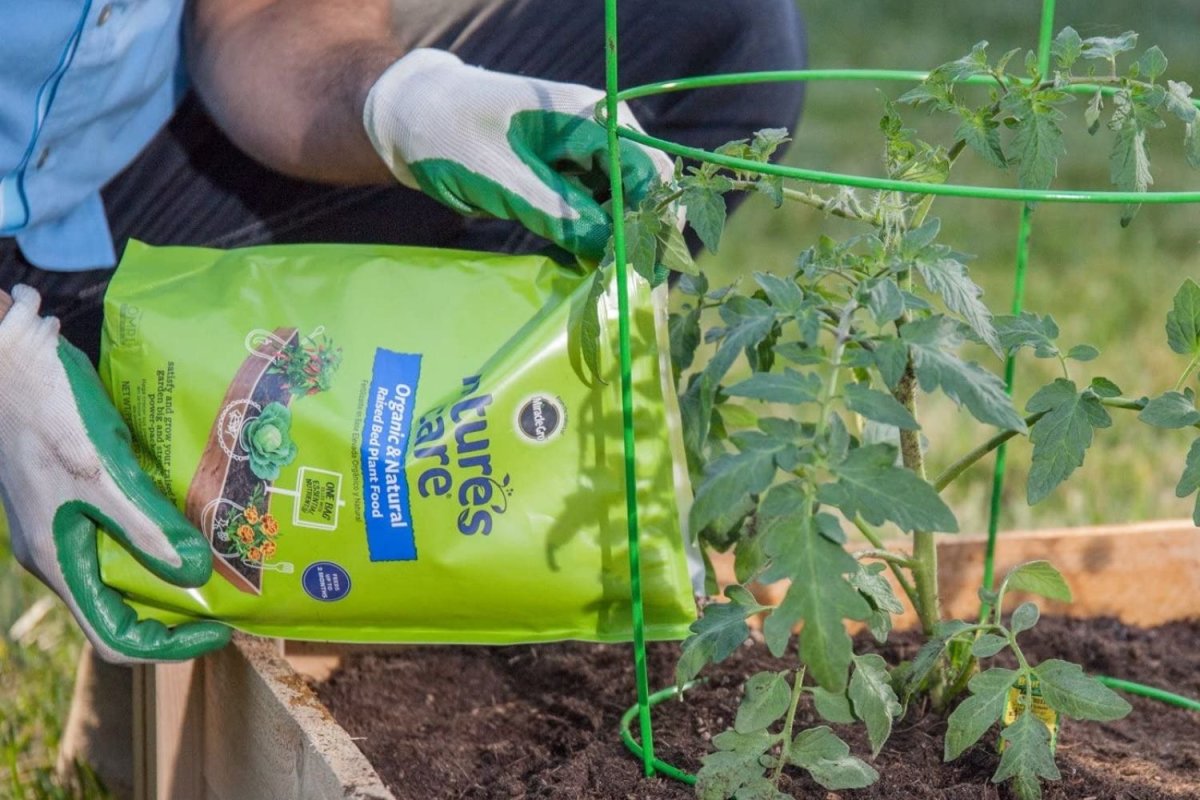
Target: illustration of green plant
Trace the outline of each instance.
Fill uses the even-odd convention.
[[[342,363],[343,353],[322,330],[312,335],[303,337],[285,345],[275,357],[269,369],[273,373],[283,376],[285,380],[284,387],[296,397],[309,396],[329,390],[334,374]]]
[[[265,497],[262,484],[257,483],[245,508],[230,518],[225,527],[225,537],[231,543],[241,560],[248,563],[260,563],[270,560],[276,555],[279,532],[278,521],[266,511]]]
[[[1036,700],[1064,718],[1114,721],[1130,711],[1129,703],[1076,665],[1055,659],[1030,664],[1018,639],[1038,622],[1039,608],[1028,601],[1004,616],[1003,599],[1014,590],[1068,602],[1072,593],[1059,572],[1045,560],[1018,565],[992,590],[983,590],[978,621],[942,620],[934,533],[958,531],[956,516],[939,494],[975,463],[1015,436],[1028,436],[1033,454],[1026,492],[1030,505],[1041,501],[1081,465],[1096,433],[1113,426],[1112,410],[1134,410],[1141,421],[1160,428],[1200,427],[1191,378],[1200,360],[1200,286],[1186,279],[1166,316],[1166,344],[1188,361],[1177,381],[1148,397],[1129,395],[1102,374],[1079,375],[1100,353],[1090,345],[1061,346],[1057,324],[1048,314],[993,315],[968,272],[969,257],[939,240],[941,223],[930,215],[935,196],[897,192],[784,188],[781,179],[706,163],[686,168],[679,162],[674,178],[625,214],[624,229],[630,265],[651,284],[663,281],[667,267],[685,273],[676,288],[691,300],[670,316],[670,345],[695,496],[688,528],[706,547],[734,553],[738,583],[725,588],[725,602],[709,605],[683,645],[676,676],[680,687],[737,650],[749,635],[748,617],[765,614],[762,632],[772,655],[783,656],[796,643],[797,667],[749,677],[731,729],[717,735],[696,781],[703,800],[789,797],[778,790],[784,769],[797,766],[830,791],[867,786],[879,775],[827,726],[796,730],[797,707],[807,696],[828,723],[863,722],[874,754],[884,746],[897,719],[926,709],[948,716],[944,758],[952,761],[1001,722],[1002,754],[993,781],[1007,781],[1022,800],[1041,798],[1041,781],[1059,779],[1050,728],[1035,712]],[[1200,133],[1190,85],[1162,79],[1168,63],[1160,48],[1151,47],[1121,70],[1118,62],[1137,45],[1136,33],[1084,39],[1067,27],[1053,41],[1051,69],[1018,48],[993,61],[981,41],[965,57],[941,66],[896,102],[886,101],[880,125],[887,178],[941,184],[967,151],[1000,170],[1012,168],[1022,189],[1050,187],[1065,149],[1062,108],[1083,93],[1082,121],[1090,133],[1109,128],[1111,181],[1120,191],[1145,192],[1152,183],[1146,133],[1174,119],[1182,124],[1188,163],[1200,168]],[[714,290],[690,259],[674,224],[679,205],[707,249],[717,250],[726,216],[725,192],[760,191],[779,205],[792,200],[848,222],[856,231],[842,241],[823,235],[785,275],[757,273],[750,280]],[[937,463],[938,445],[922,437],[920,398],[939,391],[995,433],[967,453]],[[879,655],[856,653],[844,623],[857,620],[884,642],[902,605],[883,574],[886,569],[915,608],[927,641],[912,660],[889,666]],[[1057,361],[1062,374],[1038,390],[1019,413],[996,370],[961,355],[966,344],[981,345],[996,358],[1025,353]],[[900,115],[902,103],[953,117],[959,124],[949,147],[920,140]],[[770,129],[716,151],[764,163],[786,136]],[[595,308],[580,318],[581,361],[598,375],[600,348]],[[1200,444],[1192,445],[1176,492],[1184,498],[1200,489]],[[788,579],[791,585],[779,605],[762,605],[745,586]],[[912,535],[910,551],[885,547],[884,524]],[[610,276],[612,251],[594,277],[592,296],[598,298]],[[982,665],[1005,651],[1015,668]],[[1129,225],[1139,205],[1123,206],[1119,223]],[[694,364],[702,343],[714,348],[707,362]],[[861,540],[851,545],[847,525]]]
[[[290,434],[292,415],[287,407],[277,402],[272,402],[263,408],[258,416],[245,422],[241,432],[241,440],[248,454],[251,471],[262,480],[271,481],[278,479],[281,468],[288,465],[296,458],[298,449]]]

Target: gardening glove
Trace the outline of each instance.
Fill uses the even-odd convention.
[[[215,622],[194,622],[170,629],[155,621],[140,621],[121,595],[101,582],[97,530],[102,527],[154,574],[173,584],[190,587],[206,583],[212,571],[211,547],[139,467],[131,449],[131,434],[108,398],[87,357],[59,336],[58,320],[39,316],[40,296],[31,288],[17,285],[7,314],[0,304],[0,496],[8,515],[13,550],[17,560],[64,600],[101,657],[113,663],[187,659],[227,644],[231,630]]]
[[[377,152],[401,184],[418,189],[463,214],[483,214],[519,222],[533,232],[582,257],[599,260],[611,233],[611,219],[592,192],[607,193],[609,161],[606,129],[593,119],[594,108],[605,94],[587,87],[500,73],[466,65],[450,52],[417,48],[391,65],[370,89],[364,108],[364,126]],[[621,139],[622,180],[629,203],[636,205],[657,182],[671,180],[674,167],[664,154]],[[618,119],[624,125],[641,130],[627,106],[621,103]]]

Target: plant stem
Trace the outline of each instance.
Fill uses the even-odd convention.
[[[824,212],[844,219],[863,222],[873,225],[880,224],[877,216],[859,212],[836,205],[833,201],[811,192],[805,192],[791,188],[783,187],[782,194],[785,199],[803,204]],[[733,180],[734,189],[744,191],[752,191],[755,187],[754,182],[742,180]]]
[[[888,563],[890,568],[898,584],[915,609],[917,606],[917,599],[915,590],[910,580],[896,564]],[[882,539],[877,532],[859,516],[855,516],[853,523],[868,541],[877,549],[885,549]]]
[[[803,685],[806,669],[802,664],[795,677],[792,689],[790,706],[786,716],[782,736],[782,752],[772,772],[770,779],[773,785],[777,786],[786,760],[786,753],[792,739],[792,732],[799,702],[803,694]]]
[[[1200,362],[1200,354],[1198,354],[1192,358],[1187,367],[1174,386],[1174,391],[1179,391],[1182,389],[1188,378]]]
[[[940,492],[956,479],[972,465],[1010,439],[1017,435],[1018,431],[1001,431],[959,458],[939,474],[932,483],[933,487]],[[1142,411],[1146,405],[1144,400],[1123,397],[1098,398],[1100,403],[1107,407],[1135,411]],[[1024,417],[1027,427],[1032,426],[1048,412],[1040,412]],[[1200,429],[1200,422],[1192,426]]]
[[[859,551],[853,554],[856,560],[871,559],[876,559],[892,565],[903,567],[911,567],[911,559],[904,556],[885,549],[880,549],[876,548]]]
[[[934,489],[939,492],[956,479],[971,466],[1005,442],[1017,435],[1018,431],[1010,430],[999,432],[955,461],[944,470],[933,482]],[[1025,420],[1026,426],[1031,426],[1048,412],[1039,412],[1027,416]]]

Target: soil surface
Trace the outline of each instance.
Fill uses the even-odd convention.
[[[378,654],[356,653],[317,691],[339,722],[348,730],[398,798],[428,800],[436,798],[646,799],[693,797],[691,788],[666,778],[642,779],[639,764],[618,741],[618,719],[635,699],[629,646],[566,643],[496,648],[416,647]],[[1194,800],[1200,797],[1200,715],[1141,698],[1130,698],[1135,710],[1128,718],[1114,723],[1064,722],[1057,761],[1064,780],[1046,785],[1047,800]],[[1088,672],[1123,677],[1200,698],[1200,620],[1149,629],[1131,628],[1111,619],[1078,620],[1049,617],[1020,638],[1030,660],[1057,657],[1081,663]],[[799,774],[782,787],[797,798],[826,800],[1011,800],[1009,791],[988,782],[998,762],[995,730],[951,764],[942,764],[944,720],[910,711],[873,763],[884,778],[872,788],[831,793]],[[729,727],[740,696],[739,678],[762,669],[784,669],[787,663],[772,658],[763,646],[750,643],[721,666],[708,669],[709,683],[691,693],[688,703],[667,702],[654,710],[657,753],[669,762],[694,772],[714,735]],[[657,644],[650,647],[651,686],[670,685],[678,645]],[[878,649],[891,662],[914,655],[919,640],[911,634],[895,634],[883,649],[861,638],[856,651]],[[861,757],[870,758],[862,725],[834,727]],[[797,725],[821,724],[810,707],[801,706]]]

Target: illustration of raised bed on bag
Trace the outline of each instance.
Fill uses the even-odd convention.
[[[275,487],[282,469],[295,462],[300,448],[292,438],[293,400],[326,391],[342,359],[341,352],[320,328],[303,337],[296,328],[277,328],[272,331],[257,329],[246,335],[245,344],[248,354],[230,383],[187,494],[186,514],[209,539],[215,555],[214,570],[244,593],[260,595],[264,571],[293,574],[294,564],[277,559],[280,535],[278,518],[269,510],[276,495],[291,501],[290,523],[295,527],[329,531],[336,528],[340,508],[346,504],[341,496],[342,474],[307,466],[300,467],[294,487]]]

